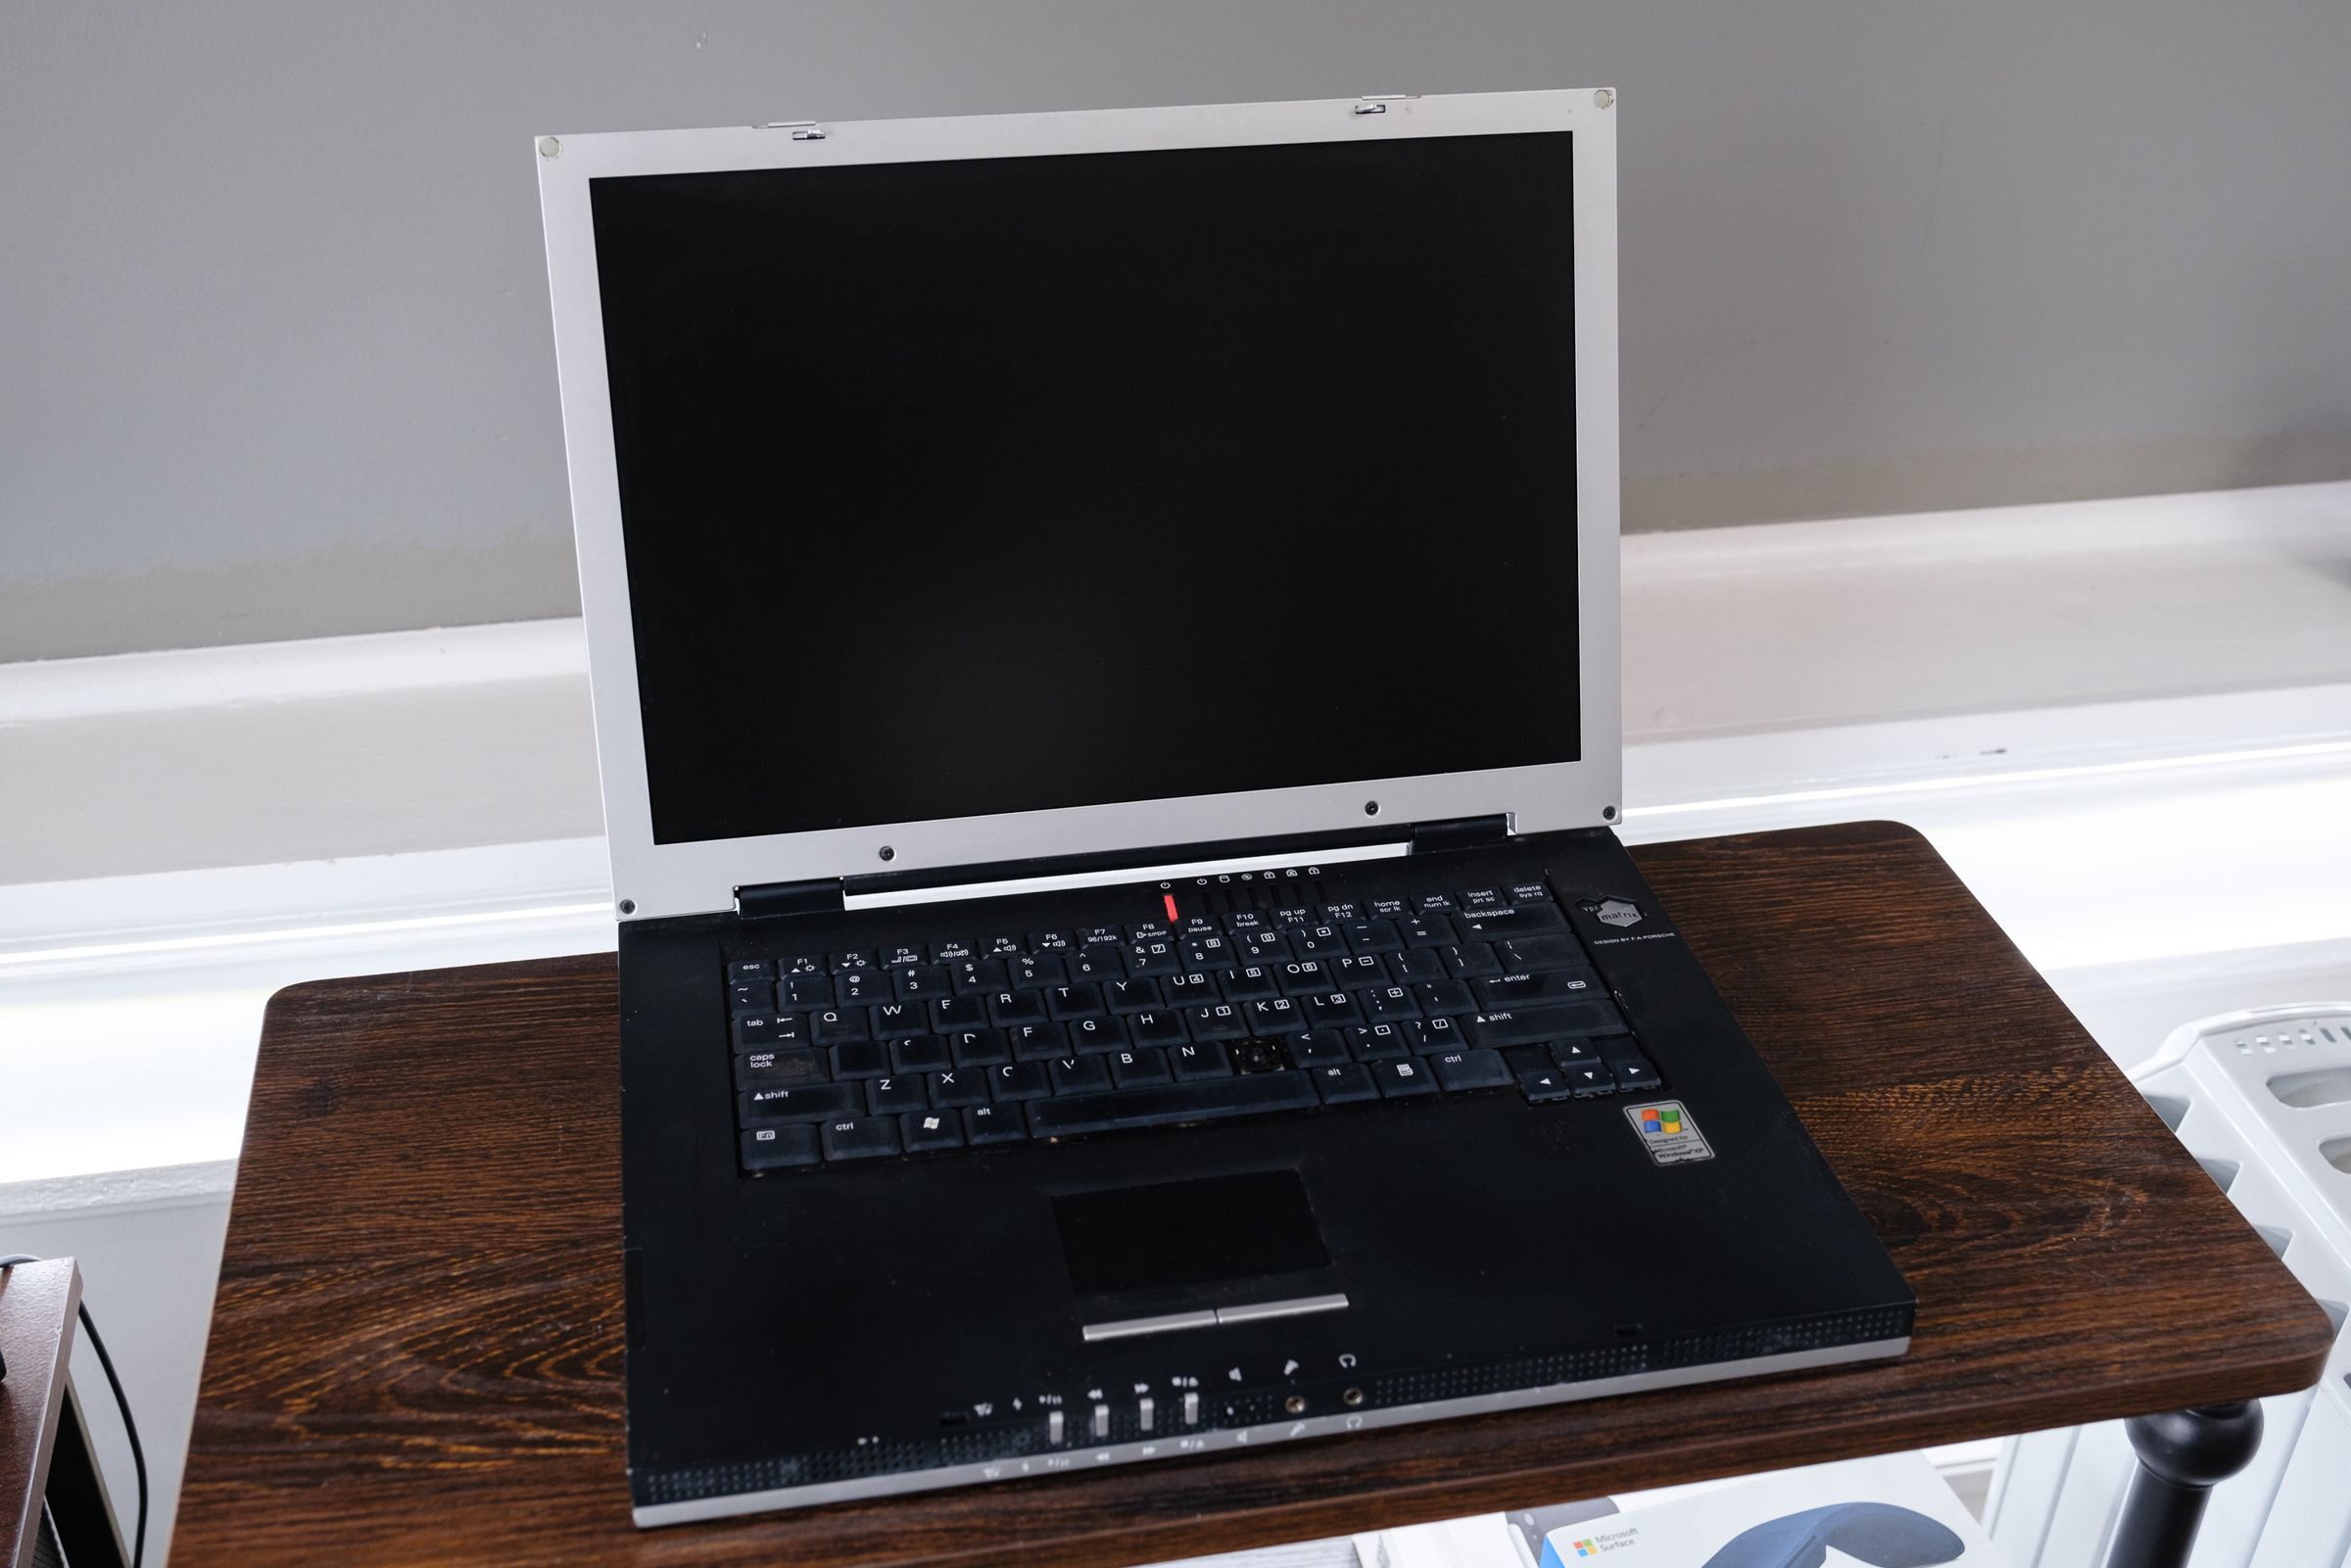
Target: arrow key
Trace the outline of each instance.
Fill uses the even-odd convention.
[[[1521,1068],[1516,1074],[1518,1084],[1529,1103],[1542,1103],[1569,1099],[1573,1092],[1563,1069],[1548,1065]]]

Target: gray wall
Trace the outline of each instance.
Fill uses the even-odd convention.
[[[853,3],[198,0],[177,6],[0,0],[0,659],[569,614],[576,604],[529,134],[533,132],[1611,82],[1619,88],[1625,493],[1628,525],[1655,528],[2351,476],[2351,11],[2341,0],[1624,0],[1541,4],[1515,0]]]

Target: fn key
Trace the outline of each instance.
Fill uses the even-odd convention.
[[[762,1127],[743,1132],[741,1136],[742,1164],[746,1170],[757,1171],[817,1164],[819,1156],[818,1141],[815,1126],[802,1123]]]

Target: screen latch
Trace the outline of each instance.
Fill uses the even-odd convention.
[[[1511,835],[1511,818],[1506,812],[1483,816],[1416,823],[1413,826],[1412,854],[1418,854],[1495,845],[1507,842]]]
[[[1352,111],[1357,116],[1378,115],[1385,114],[1390,103],[1415,101],[1419,94],[1380,94],[1376,95],[1362,95],[1354,103]]]
[[[738,886],[734,891],[737,916],[749,919],[817,913],[839,913],[845,908],[843,886],[840,878]]]

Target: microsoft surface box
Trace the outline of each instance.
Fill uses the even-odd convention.
[[[629,1481],[640,1525],[1190,1455],[1572,1399],[1901,1354],[1915,1301],[1621,847],[1613,94],[1579,90],[543,137],[536,144],[619,933]]]

